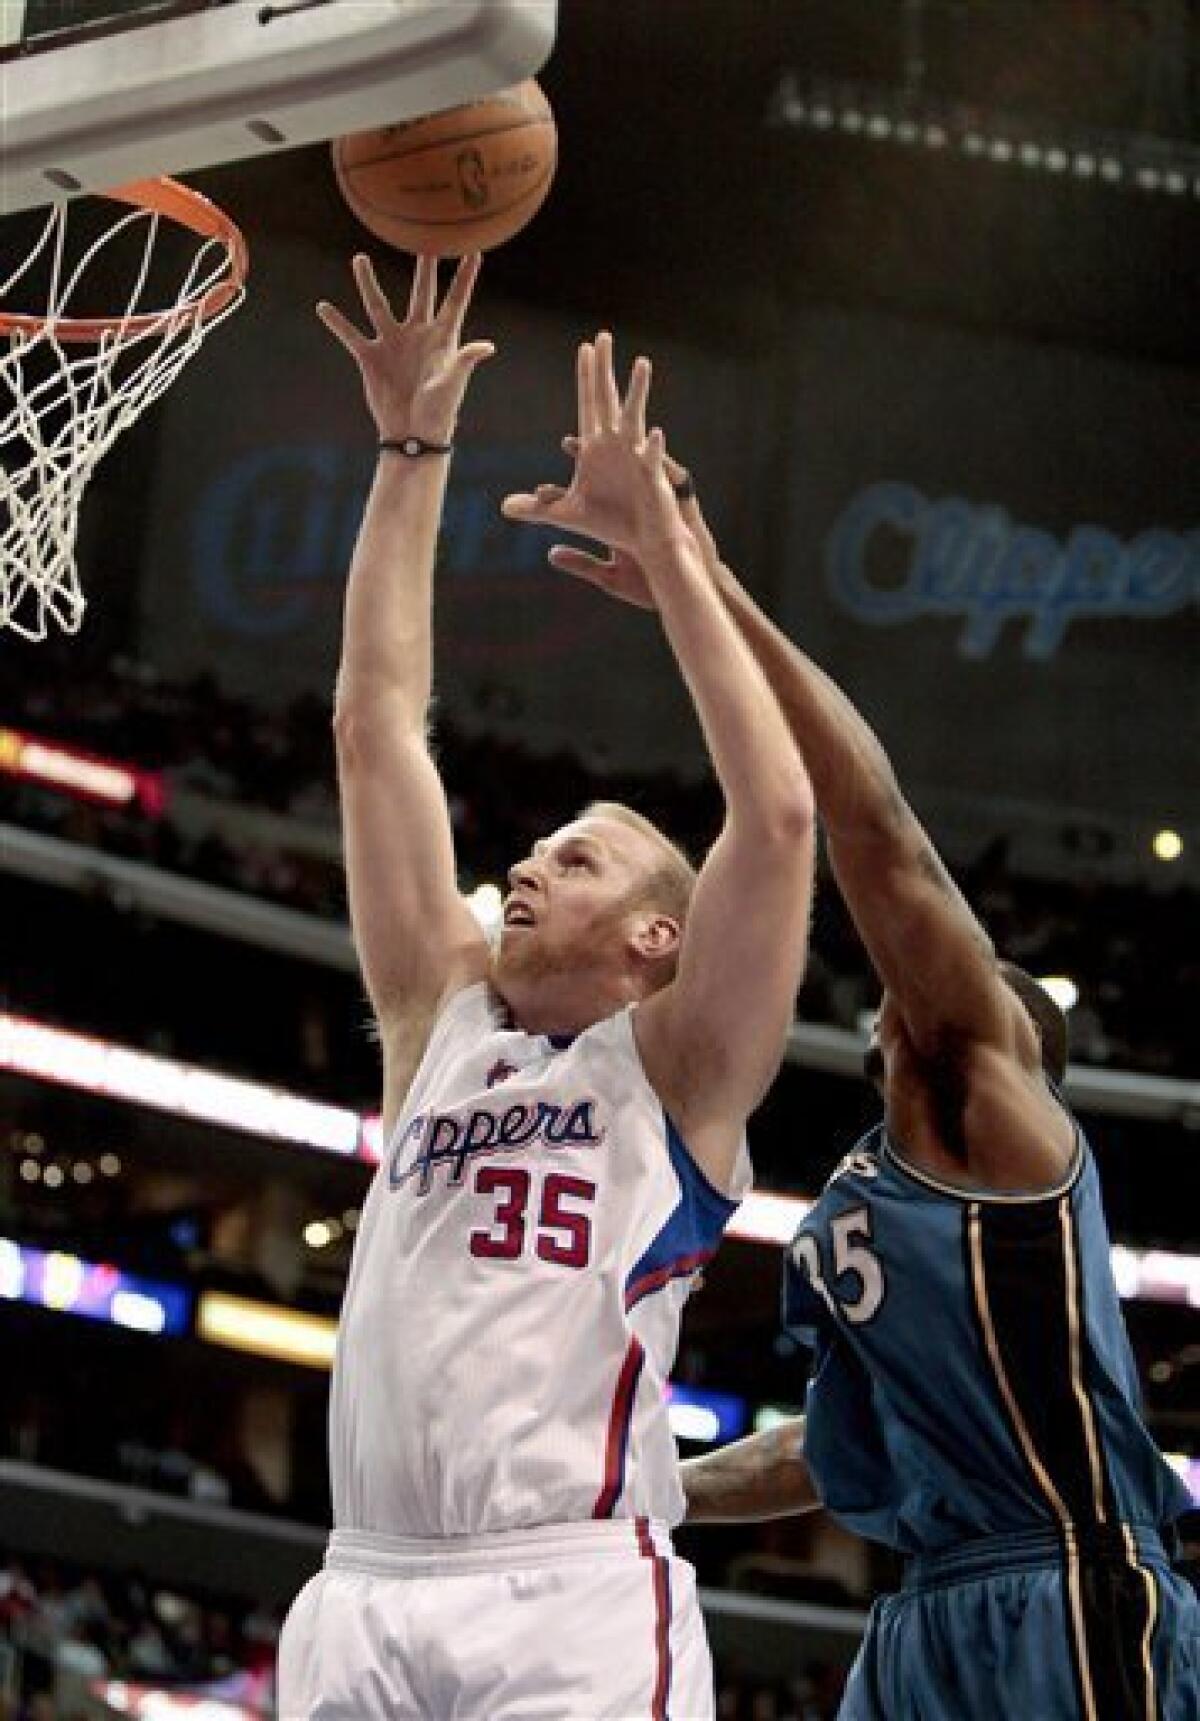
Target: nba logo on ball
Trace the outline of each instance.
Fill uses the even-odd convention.
[[[493,248],[511,237],[527,224],[547,196],[557,162],[557,130],[547,99],[534,78],[481,100],[408,122],[340,138],[333,143],[334,168],[341,192],[359,220],[380,239],[410,253],[452,257]]]
[[[472,148],[462,152],[457,161],[458,174],[463,200],[470,208],[485,208],[489,202],[489,194],[485,164],[479,150]]]

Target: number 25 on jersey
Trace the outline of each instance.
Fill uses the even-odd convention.
[[[801,1230],[791,1245],[792,1261],[805,1272],[814,1289],[833,1314],[855,1324],[866,1323],[877,1313],[885,1297],[885,1281],[882,1265],[872,1246],[870,1211],[865,1205],[834,1216],[829,1225],[832,1262],[823,1264],[821,1247],[815,1234]]]

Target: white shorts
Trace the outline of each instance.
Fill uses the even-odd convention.
[[[419,1541],[338,1530],[331,1537],[323,1569],[299,1593],[284,1624],[278,1663],[278,1721],[669,1721],[710,1721],[714,1711],[712,1668],[691,1565],[674,1554],[667,1530],[640,1519],[575,1524],[474,1537]]]

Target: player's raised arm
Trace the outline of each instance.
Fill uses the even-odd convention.
[[[650,377],[649,361],[637,360],[623,402],[614,377],[611,336],[603,334],[579,354],[580,453],[572,491],[547,499],[545,491],[507,500],[507,514],[603,535],[603,519],[625,518],[668,640],[694,702],[727,810],[723,828],[700,873],[684,929],[675,981],[640,1007],[636,1019],[639,1044],[649,1077],[697,1160],[719,1186],[728,1187],[746,1114],[757,1105],[778,1069],[803,968],[811,903],[815,814],[808,774],[768,686],[714,589],[695,541],[682,520],[665,472],[661,432],[646,433],[645,409]]]
[[[439,307],[435,260],[418,259],[406,315],[396,317],[366,256],[358,256],[353,268],[370,332],[364,333],[333,307],[322,302],[317,313],[358,365],[382,448],[352,561],[347,590],[334,722],[352,924],[360,965],[381,1026],[385,1051],[385,1115],[389,1122],[418,1059],[432,1017],[446,992],[483,975],[488,957],[484,937],[457,889],[451,828],[444,791],[427,747],[426,726],[432,679],[431,612],[434,553],[457,414],[472,371],[493,350],[488,343],[461,344],[461,330],[478,270],[478,258],[463,261]]]
[[[822,1505],[804,1453],[804,1418],[794,1418],[766,1431],[749,1436],[679,1465],[686,1498],[686,1521],[690,1523],[762,1521],[816,1510]]]

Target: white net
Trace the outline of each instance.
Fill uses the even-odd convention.
[[[213,327],[241,303],[243,293],[226,238],[190,231],[151,208],[131,207],[73,255],[70,230],[74,203],[58,203],[49,210],[41,233],[16,270],[0,283],[0,316],[7,331],[0,335],[0,625],[34,642],[45,638],[52,623],[70,634],[79,630],[86,604],[76,571],[76,541],[81,500],[90,476],[118,436],[171,385]],[[72,308],[100,283],[108,291],[114,251],[134,278],[132,288],[122,288],[119,313],[94,322],[71,315]],[[162,230],[172,230],[171,248],[187,247],[164,311],[144,308]],[[15,316],[14,288],[35,288],[35,316]]]

